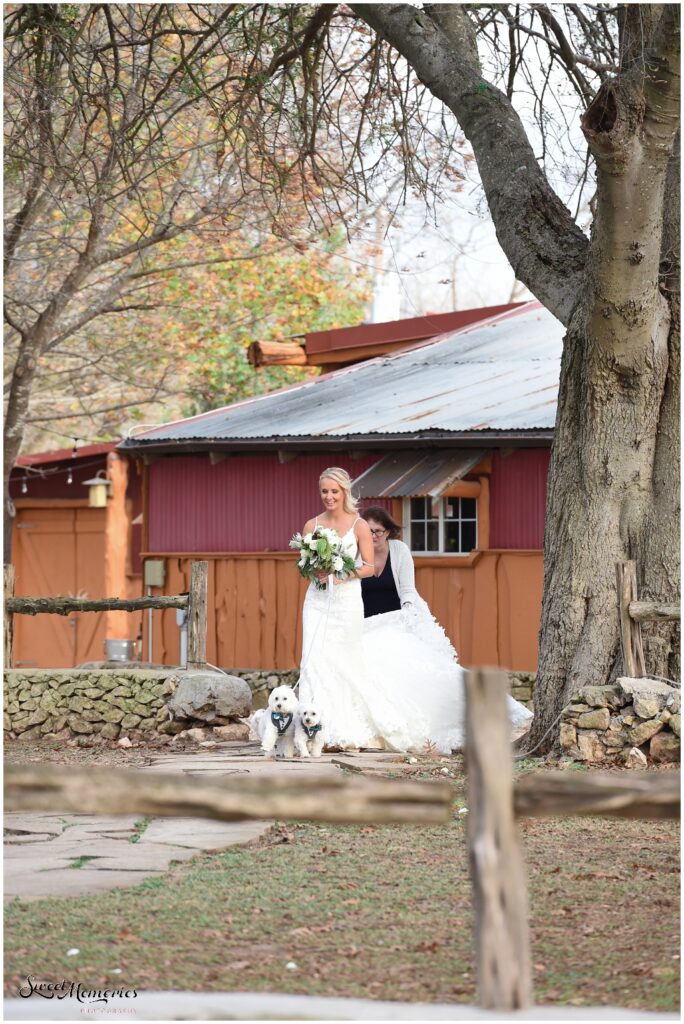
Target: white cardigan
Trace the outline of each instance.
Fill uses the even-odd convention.
[[[391,538],[388,542],[390,554],[391,567],[394,580],[401,604],[410,603],[417,606],[423,603],[415,587],[415,572],[413,559],[409,548],[403,541]]]

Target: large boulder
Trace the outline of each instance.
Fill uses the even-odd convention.
[[[239,677],[215,672],[190,671],[175,675],[179,681],[175,690],[168,698],[168,706],[174,718],[192,719],[212,723],[218,718],[240,718],[249,715],[252,703],[251,690],[247,683]]]

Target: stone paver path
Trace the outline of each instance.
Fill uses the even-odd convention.
[[[271,826],[269,821],[224,822],[190,818],[154,818],[135,841],[137,816],[118,817],[52,812],[10,812],[5,815],[4,899],[34,900],[50,896],[64,898],[138,884],[143,879],[163,874],[173,862],[188,860],[204,851],[219,851],[257,838]],[[331,763],[333,757],[370,767],[398,755],[383,753],[346,753],[342,755],[327,755],[315,760],[270,761],[263,758],[256,744],[226,743],[210,751],[162,752],[140,771],[172,772],[213,777],[238,773],[257,775],[292,773],[311,775],[339,774],[340,769]]]

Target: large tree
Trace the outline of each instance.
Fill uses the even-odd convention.
[[[591,237],[585,237],[549,183],[510,96],[483,76],[476,32],[483,5],[425,4],[420,11],[405,4],[356,5],[351,9],[400,52],[424,84],[454,113],[473,150],[499,241],[519,279],[567,326],[548,490],[543,603],[532,744],[549,745],[556,735],[552,725],[570,694],[586,683],[604,683],[621,667],[614,566],[624,559],[636,559],[641,594],[655,599],[679,600],[679,160],[680,12],[678,4],[629,4],[617,8],[619,48],[615,65],[595,93],[588,91],[581,125],[597,176]],[[646,661],[649,672],[679,678],[679,649],[673,629],[658,626],[647,639]],[[569,34],[543,4],[550,40],[572,75],[593,63],[570,45]],[[611,9],[567,5],[597,29]]]

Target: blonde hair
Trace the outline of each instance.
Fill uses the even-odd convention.
[[[336,482],[340,486],[344,493],[344,511],[351,514],[357,514],[357,500],[352,493],[352,481],[347,471],[339,467],[331,467],[322,472],[319,478],[319,486],[326,477]]]

